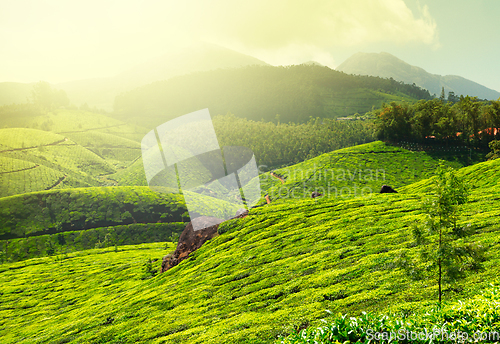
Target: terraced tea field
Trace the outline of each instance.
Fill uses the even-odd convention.
[[[251,210],[247,218],[224,222],[219,228],[220,235],[211,240],[180,264],[166,272],[146,280],[138,278],[140,266],[148,258],[160,258],[169,251],[161,250],[162,244],[144,245],[142,250],[131,248],[121,252],[87,251],[68,255],[68,259],[43,258],[4,264],[0,273],[2,300],[0,332],[6,343],[42,342],[201,343],[270,343],[301,328],[318,326],[329,311],[360,315],[363,311],[411,313],[432,306],[436,297],[436,286],[431,280],[413,281],[394,265],[403,251],[410,257],[417,254],[417,250],[411,243],[411,225],[424,220],[421,202],[425,189],[418,190],[410,186],[399,194],[375,194],[343,200],[337,198],[295,199],[282,200]],[[469,239],[484,246],[488,255],[483,271],[469,276],[456,285],[444,288],[444,297],[447,302],[474,296],[494,283],[498,283],[499,249],[498,233],[500,221],[498,176],[500,172],[500,161],[491,161],[461,170],[473,180],[473,171],[491,171],[472,192],[469,202],[463,206],[459,225],[471,224],[475,234]]]

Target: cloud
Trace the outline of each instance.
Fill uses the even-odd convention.
[[[273,64],[288,64],[314,60],[333,68],[334,61],[330,53],[338,48],[348,47],[363,51],[363,44],[394,43],[400,45],[418,43],[434,47],[439,46],[436,24],[427,7],[419,7],[412,12],[403,0],[188,0],[181,1],[165,0],[140,1],[136,0],[94,0],[78,1],[50,0],[42,2],[35,0],[4,0],[0,5],[0,73],[5,80],[28,81],[44,80],[57,81],[113,75],[133,65],[175,50],[174,48],[199,40],[215,43],[262,59]]]
[[[196,20],[201,37],[208,40],[225,44],[238,44],[257,49],[280,49],[289,45],[312,45],[323,48],[349,46],[379,42],[410,43],[418,42],[433,46],[439,44],[436,25],[426,6],[419,8],[415,15],[402,0],[313,0],[309,1],[297,0],[256,0],[250,1],[214,0],[209,3],[192,2],[198,4],[198,16]]]

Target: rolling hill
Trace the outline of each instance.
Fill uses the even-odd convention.
[[[199,71],[204,71],[227,68],[236,68],[249,65],[267,65],[266,63],[255,58],[216,45],[204,43],[173,51],[169,53],[133,67],[113,77],[72,81],[54,85],[66,91],[72,103],[79,105],[86,103],[91,107],[95,106],[109,111],[113,109],[114,98],[119,94],[156,81],[165,80],[175,76],[193,73]]]
[[[417,87],[386,79],[348,75],[328,68],[315,65],[299,65],[285,67],[257,66],[201,72],[191,74],[153,83],[122,94],[116,97],[113,116],[127,122],[152,127],[184,114],[204,108],[208,108],[212,116],[233,113],[237,116],[251,120],[276,121],[276,116],[280,115],[280,121],[286,123],[290,122],[301,123],[308,121],[310,117],[335,118],[366,113],[384,102],[399,101],[415,102],[420,99],[430,99],[429,93]]]
[[[55,188],[93,186],[147,186],[142,160],[140,141],[148,130],[144,127],[136,126],[102,114],[70,108],[58,108],[46,113],[38,111],[24,115],[4,118],[0,141],[0,157],[8,158],[0,176],[2,183],[1,195],[9,195]],[[221,147],[238,145],[252,148],[259,165],[276,166],[289,165],[331,150],[372,140],[368,127],[364,121],[311,120],[303,124],[292,124],[252,121],[231,115],[213,117],[214,127]],[[8,108],[22,111],[24,106],[15,105]]]
[[[383,52],[381,53],[358,53],[353,55],[336,68],[338,70],[350,74],[369,75],[390,78],[410,84],[413,83],[430,91],[430,93],[439,96],[444,86],[446,96],[450,92],[454,92],[456,96],[463,95],[476,96],[482,99],[495,100],[500,97],[500,92],[491,89],[472,81],[456,75],[449,75],[443,76],[426,72],[424,69],[409,64],[388,53]]]
[[[412,256],[418,253],[411,241],[411,226],[424,220],[421,201],[426,192],[409,185],[404,193],[371,195],[343,200],[338,198],[296,199],[281,200],[252,210],[246,218],[226,221],[219,228],[219,234],[181,263],[165,273],[143,280],[143,269],[149,258],[161,258],[166,252],[162,243],[120,248],[116,251],[101,249],[5,264],[0,267],[0,289],[2,300],[0,333],[6,343],[26,343],[37,337],[38,342],[205,343],[271,343],[299,329],[317,326],[328,316],[327,310],[355,315],[368,311],[410,314],[434,305],[436,286],[430,281],[413,281],[394,265],[402,253]],[[475,233],[471,239],[482,244],[490,257],[484,264],[484,271],[468,276],[457,285],[444,288],[445,300],[452,301],[475,296],[498,281],[499,252],[498,227],[500,221],[498,176],[500,172],[500,160],[477,164],[460,171],[473,179],[476,172],[491,171],[472,192],[469,202],[462,206],[460,225],[471,224]],[[459,320],[467,317],[466,313],[453,315]]]
[[[4,163],[0,177],[0,196],[4,197],[16,194],[57,188],[91,186],[100,185],[92,175],[106,174],[114,171],[113,167],[108,164],[105,160],[61,135],[35,129],[21,128],[0,129],[0,157]]]
[[[434,147],[435,151],[430,152],[422,151],[415,151],[390,145],[380,141],[336,150],[288,167],[274,170],[273,174],[282,178],[283,182],[269,173],[262,175],[262,185],[272,199],[310,198],[312,192],[316,191],[328,197],[351,198],[380,192],[381,186],[385,184],[390,186],[397,190],[403,186],[412,187],[407,185],[415,183],[432,176],[441,161],[452,168],[460,168],[468,165],[469,150],[465,147]]]
[[[4,122],[4,129],[0,129],[0,157],[3,162],[0,174],[0,197],[43,190],[78,187],[115,185],[116,182],[105,177],[126,169],[141,157],[140,141],[147,130],[140,127],[128,125],[118,120],[100,114],[73,109],[64,109],[60,108],[44,114],[38,112]]]

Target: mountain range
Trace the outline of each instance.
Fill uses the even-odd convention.
[[[225,48],[216,45],[203,43],[166,54],[135,66],[113,77],[77,80],[52,85],[53,87],[64,90],[72,103],[78,106],[85,104],[109,111],[113,111],[116,96],[154,82],[167,80],[179,76],[200,72],[226,69],[233,69],[248,66],[269,66],[267,63],[253,57]],[[424,69],[409,64],[388,53],[356,53],[340,65],[336,70],[346,73],[381,77],[416,85],[426,89],[432,94],[440,95],[443,86],[446,94],[453,92],[457,95],[465,95],[476,96],[482,99],[496,99],[500,98],[500,92],[488,88],[475,82],[456,75],[448,75],[444,76],[428,73]],[[32,83],[1,82],[0,87],[0,105],[15,103],[24,103],[31,97]],[[318,62],[309,61],[302,64],[310,66],[321,66]]]
[[[377,76],[386,78],[390,78],[407,83],[413,83],[428,90],[432,94],[440,95],[443,87],[446,95],[450,92],[454,92],[456,96],[463,95],[477,96],[481,99],[495,100],[500,97],[500,92],[494,90],[486,87],[475,82],[456,75],[443,75],[432,74],[419,67],[411,65],[396,57],[386,52],[376,53],[362,53],[360,52],[353,55],[336,68],[338,70],[350,74]]]

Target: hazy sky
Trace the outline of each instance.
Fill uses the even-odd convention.
[[[56,0],[0,0],[0,81],[30,82],[44,80],[54,83],[72,80],[115,75],[137,64],[200,40],[218,44],[258,58],[274,65],[298,63],[314,60],[334,68],[356,52],[388,52],[411,64],[419,66],[432,73],[459,75],[500,91],[500,1],[496,0],[418,0],[227,0],[185,0],[181,1],[97,0],[76,1]]]

